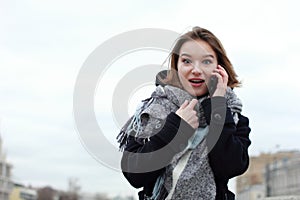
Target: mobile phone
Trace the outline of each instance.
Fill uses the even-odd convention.
[[[218,80],[217,76],[213,75],[209,78],[208,89],[209,93],[211,97],[213,95],[215,91],[217,86]]]

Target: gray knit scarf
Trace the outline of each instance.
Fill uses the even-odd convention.
[[[167,166],[164,174],[158,178],[153,192],[153,196],[148,199],[160,200],[162,186],[170,193],[166,199],[200,199],[214,199],[216,194],[216,188],[213,173],[208,161],[208,153],[205,136],[208,132],[209,127],[206,122],[203,109],[200,103],[209,96],[204,96],[197,100],[199,102],[195,107],[199,121],[199,127],[190,139],[186,148],[181,152],[175,155],[171,163]],[[120,145],[120,149],[122,150],[126,147],[128,135],[131,135],[135,137],[137,142],[143,144],[147,142],[149,138],[159,132],[164,125],[165,120],[168,114],[172,112],[176,112],[178,108],[182,105],[185,100],[191,101],[194,97],[187,92],[177,87],[166,85],[165,87],[157,86],[156,90],[152,93],[151,97],[143,101],[134,114],[122,128],[120,133],[117,138]],[[236,113],[240,113],[242,108],[242,104],[232,89],[228,87],[225,96],[227,105],[231,110],[233,114],[236,124],[238,120]]]

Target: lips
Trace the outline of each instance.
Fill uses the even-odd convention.
[[[189,81],[193,87],[200,87],[205,81],[205,80],[198,78],[191,78],[193,79],[189,79]]]

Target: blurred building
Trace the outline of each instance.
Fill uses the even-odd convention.
[[[271,196],[294,195],[300,195],[300,152],[293,157],[291,158],[284,158],[280,160],[277,160],[272,163],[267,165],[265,175],[266,173],[266,194],[267,196]]]
[[[37,200],[37,191],[35,189],[28,187],[26,187],[20,184],[14,184],[13,190],[12,191],[9,197],[9,200]]]
[[[133,200],[137,199],[132,196],[122,196],[118,195],[113,197],[109,197],[109,195],[105,193],[88,193],[84,192],[86,193],[80,193],[80,198],[77,200]]]
[[[56,190],[49,186],[44,186],[46,187],[39,188],[37,189],[37,193],[38,197],[37,200],[60,200],[60,196],[59,194],[60,192]]]
[[[263,184],[254,184],[256,185],[252,185],[246,188],[241,192],[240,193],[236,193],[236,199],[239,200],[258,200],[263,198],[264,196],[265,198],[265,185]]]
[[[266,182],[267,182],[266,166],[277,161],[289,159],[296,156],[300,152],[296,151],[283,151],[275,153],[263,153],[258,156],[250,157],[250,161],[248,170],[242,175],[236,178],[236,192],[237,200],[255,200],[260,199],[268,195],[268,190]]]
[[[3,152],[2,147],[2,139],[0,135],[0,199],[3,200],[7,200],[9,199],[9,195],[13,187],[13,183],[11,179],[11,173],[12,165],[6,161],[6,154]]]

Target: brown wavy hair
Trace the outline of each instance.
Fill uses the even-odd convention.
[[[169,56],[170,65],[170,69],[166,78],[163,82],[168,84],[182,88],[178,76],[177,72],[178,70],[177,66],[179,57],[179,53],[180,49],[185,42],[193,40],[201,40],[206,42],[209,44],[216,54],[218,64],[224,68],[228,74],[228,86],[232,88],[241,86],[241,82],[238,81],[236,72],[235,72],[231,63],[222,44],[218,38],[212,33],[208,30],[200,27],[194,27],[192,30],[179,37],[176,42]]]

